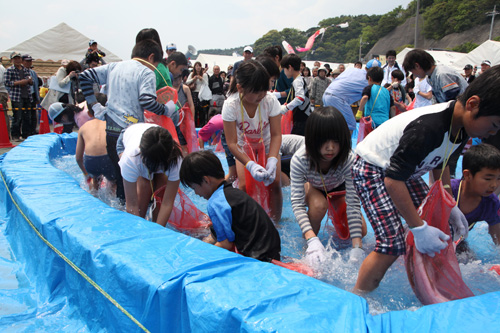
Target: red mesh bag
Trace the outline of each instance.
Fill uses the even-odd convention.
[[[432,257],[420,253],[415,246],[413,234],[409,231],[406,238],[406,246],[405,265],[409,281],[417,297],[423,305],[439,303],[474,296],[472,292],[463,281],[451,237],[448,242],[448,246],[439,253]],[[422,219],[427,221],[428,225],[435,227],[447,234],[450,235],[450,230],[448,222],[451,210],[455,204],[454,198],[444,189],[441,179],[434,183],[419,209],[419,213]]]
[[[260,204],[269,215],[270,211],[269,198],[270,200],[269,192],[268,188],[264,184],[263,182],[256,181],[251,175],[249,171],[245,167],[245,186],[247,194]],[[243,147],[244,151],[250,159],[265,168],[266,162],[266,158],[264,142],[260,139],[254,141],[245,136],[246,143]]]
[[[207,228],[211,221],[208,215],[199,210],[180,188],[175,199],[170,218],[168,222],[169,223],[176,228],[185,230],[188,229]],[[166,184],[154,192],[154,198],[157,205],[161,205],[161,204],[166,186]]]
[[[330,218],[338,236],[340,239],[345,240],[350,238],[350,233],[347,218],[345,196],[346,191],[338,191],[336,192],[332,192],[328,194],[328,217]]]
[[[188,153],[194,152],[199,150],[199,146],[198,141],[196,130],[193,117],[191,110],[186,103],[179,111],[179,126],[182,133],[187,143]]]
[[[285,115],[282,115],[281,122],[281,128],[282,134],[291,134],[291,133],[293,126],[293,112],[292,110],[288,110]]]
[[[272,264],[289,269],[294,271],[311,277],[315,277],[316,276],[314,272],[310,267],[303,263],[290,261],[292,262],[283,262],[273,259],[271,262]]]
[[[360,143],[367,135],[373,131],[373,124],[371,116],[366,116],[368,117],[362,117],[359,122],[359,126],[358,133],[357,143]]]
[[[146,110],[144,112],[145,123],[153,123],[167,129],[177,143],[179,143],[179,141],[175,126],[174,125],[172,119],[166,116],[162,115],[158,115]]]
[[[177,92],[174,88],[167,86],[164,87],[160,89],[156,92],[157,95],[157,101],[162,104],[164,104],[171,100],[175,103],[177,103],[178,99],[178,94]]]
[[[406,108],[407,111],[412,110],[414,109],[415,101],[416,103],[416,98],[413,99],[413,100]]]

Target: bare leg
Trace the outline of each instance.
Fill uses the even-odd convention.
[[[354,293],[360,294],[372,291],[378,287],[386,272],[398,257],[397,256],[382,254],[375,252],[371,252],[365,259],[361,265],[356,284],[353,290]]]
[[[308,183],[304,184],[305,192],[305,200],[308,207],[308,216],[315,235],[318,235],[320,228],[322,219],[323,219],[327,211],[328,207],[328,203],[323,193],[319,190],[313,187]]]

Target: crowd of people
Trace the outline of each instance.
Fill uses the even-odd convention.
[[[61,89],[52,86],[41,103],[53,121],[64,125],[67,132],[79,127],[76,159],[91,187],[97,190],[104,176],[116,189],[116,195],[124,204],[127,212],[145,218],[154,192],[163,191],[162,205],[153,208],[153,221],[164,226],[168,223],[180,182],[208,201],[208,214],[212,222],[211,235],[205,240],[220,247],[264,261],[280,260],[281,241],[276,226],[280,223],[283,204],[282,185],[291,184],[291,206],[306,243],[305,258],[315,270],[325,263],[328,254],[318,234],[334,193],[345,193],[347,223],[352,246],[350,259],[362,262],[354,291],[360,293],[374,290],[397,258],[405,253],[405,232],[413,233],[417,251],[431,256],[443,249],[450,236],[466,245],[467,232],[477,221],[487,221],[494,244],[500,245],[499,187],[500,175],[500,153],[495,138],[500,125],[499,101],[500,68],[485,60],[480,73],[475,73],[470,65],[464,66],[464,76],[447,66],[437,64],[429,53],[420,49],[409,51],[401,65],[397,63],[395,50],[388,50],[385,65],[377,59],[346,69],[343,64],[334,69],[316,62],[311,71],[296,54],[284,55],[280,46],[271,46],[255,57],[252,46],[245,46],[243,59],[224,71],[215,64],[211,77],[199,61],[191,64],[173,43],[166,45],[166,56],[156,29],[143,29],[137,34],[131,60],[106,64],[96,42],[91,40],[83,61],[63,61],[54,80]],[[11,53],[13,66],[2,73],[14,112],[10,135],[16,140],[36,133],[36,104],[40,103],[36,75],[32,68],[30,56]],[[449,221],[452,233],[447,235],[422,219],[416,211],[429,191],[429,185],[421,177],[428,172],[432,173],[431,182],[440,180],[458,203],[452,210]],[[194,124],[198,128],[201,149],[219,133],[226,154],[229,174],[225,174],[220,160],[209,150],[194,151],[187,148],[188,133],[181,131],[179,114],[181,107],[191,113]],[[359,120],[370,116],[373,131],[353,149],[351,142]],[[471,136],[492,144],[478,142],[464,153],[463,176],[455,179],[455,165]],[[363,243],[367,228],[362,208],[375,233],[376,245],[372,252],[366,254]],[[169,118],[174,127],[170,130],[154,123],[145,123],[145,110]],[[166,88],[177,92],[179,102],[163,101],[156,93]],[[269,197],[266,203],[249,194],[257,187]],[[284,134],[283,122],[290,121],[291,132]],[[6,93],[0,84],[0,97],[3,105]]]

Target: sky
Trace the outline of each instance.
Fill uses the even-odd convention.
[[[170,42],[176,43],[179,51],[186,52],[188,45],[193,45],[196,49],[231,48],[252,44],[268,31],[289,28],[305,30],[318,25],[321,20],[342,15],[384,14],[400,5],[405,9],[411,0],[376,1],[356,0],[345,1],[331,0],[260,0],[238,1],[221,0],[203,1],[198,0],[162,1],[141,0],[137,1],[121,0],[81,1],[65,0],[47,0],[43,1],[25,0],[20,3],[16,1],[5,1],[0,12],[0,51],[6,50],[44,31],[64,22],[84,35],[88,37],[123,59],[129,59],[137,32],[144,28],[154,28],[158,31],[164,48]]]

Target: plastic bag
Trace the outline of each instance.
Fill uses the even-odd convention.
[[[288,110],[285,115],[282,115],[281,122],[281,128],[282,134],[291,134],[291,132],[293,128],[293,112],[292,110]]]
[[[328,194],[328,217],[330,218],[338,236],[340,239],[345,240],[350,238],[350,233],[347,218],[345,197],[346,191],[338,191],[336,192],[332,192]]]
[[[168,223],[176,228],[185,230],[188,229],[207,228],[211,222],[207,214],[201,212],[180,188],[176,196],[170,217]],[[154,200],[156,201],[156,205],[161,205],[166,185],[164,185],[154,192]]]
[[[417,297],[423,305],[439,303],[474,296],[472,292],[463,281],[451,237],[448,242],[448,246],[434,257],[422,254],[416,249],[412,232],[408,232],[406,239],[406,245],[407,249],[405,257],[405,264],[409,281]],[[450,230],[448,222],[450,213],[452,208],[456,203],[449,193],[445,191],[441,179],[434,183],[426,197],[422,203],[418,211],[422,219],[427,221],[428,225],[435,227],[447,234],[450,235]]]
[[[284,257],[283,259],[290,260],[292,260],[292,261],[288,262],[284,262],[273,259],[271,262],[272,264],[289,269],[294,271],[311,277],[315,277],[316,275],[313,270],[313,269],[306,265],[306,264],[296,261],[294,261],[293,262],[293,258],[288,258]]]
[[[194,152],[199,150],[199,147],[196,130],[192,113],[187,102],[179,111],[179,126],[182,133],[187,143],[188,153]]]
[[[357,143],[360,143],[367,135],[373,131],[373,124],[371,116],[366,116],[368,117],[363,117],[360,119],[359,126],[358,134]]]
[[[270,214],[270,208],[269,201],[270,197],[268,188],[264,184],[263,182],[256,181],[251,175],[249,171],[245,167],[245,183],[246,193],[250,196],[262,206],[268,215]],[[245,135],[246,144],[242,147],[244,151],[250,159],[265,168],[266,162],[265,147],[263,141],[259,139],[258,141],[253,141],[249,139]]]

